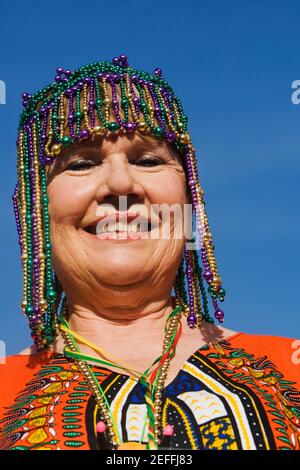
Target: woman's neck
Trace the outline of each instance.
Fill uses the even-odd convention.
[[[146,306],[142,306],[139,313],[136,307],[130,311],[114,311],[114,315],[108,316],[104,316],[80,305],[68,305],[68,325],[70,329],[90,342],[113,354],[131,355],[129,353],[135,354],[135,347],[141,354],[141,347],[151,344],[156,344],[157,350],[161,350],[164,337],[164,330],[168,316],[175,308],[175,299],[171,296],[164,302],[155,302]],[[53,349],[54,352],[62,352],[65,345],[62,337],[59,337],[54,344]],[[78,343],[82,351],[91,355],[95,355],[92,349],[83,344]]]

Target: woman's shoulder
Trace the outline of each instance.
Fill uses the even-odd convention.
[[[262,350],[270,351],[274,354],[278,354],[284,351],[293,355],[293,352],[298,349],[299,357],[300,355],[300,339],[287,337],[278,335],[267,334],[263,333],[258,334],[242,332],[234,336],[235,341],[247,346],[256,348],[258,350]]]
[[[34,346],[30,346],[19,353],[5,356],[0,359],[0,384],[1,389],[0,402],[0,420],[3,411],[7,405],[13,403],[19,392],[26,387],[26,384],[30,381],[41,365],[47,363],[49,359],[49,352],[38,352]]]
[[[254,359],[265,359],[271,361],[272,365],[288,379],[293,380],[296,382],[298,389],[300,388],[300,339],[287,337],[278,335],[245,333],[244,332],[234,336],[229,343],[236,349],[242,349]]]

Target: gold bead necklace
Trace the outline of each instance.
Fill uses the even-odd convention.
[[[60,325],[61,333],[66,345],[64,354],[75,359],[82,373],[85,377],[101,413],[102,420],[97,423],[96,427],[97,433],[102,433],[106,432],[113,450],[148,449],[157,449],[162,440],[161,433],[165,436],[171,436],[173,433],[173,428],[169,424],[162,430],[161,418],[162,410],[162,395],[171,359],[175,356],[176,345],[181,333],[181,323],[182,307],[179,305],[170,313],[166,322],[162,355],[143,373],[137,372],[141,377],[137,382],[141,379],[148,389],[145,396],[147,407],[147,414],[144,427],[140,441],[142,441],[147,420],[148,420],[148,444],[138,443],[133,441],[123,442],[119,435],[117,425],[110,410],[110,407],[106,397],[91,367],[88,363],[88,359],[96,362],[118,366],[118,364],[112,364],[93,357],[83,355],[80,350],[65,319],[67,318],[67,308],[64,303],[62,319],[63,319]],[[148,378],[150,370],[158,361],[160,365],[156,368],[156,372],[151,375],[152,383]],[[123,367],[119,367],[128,370],[135,370]],[[94,349],[100,351],[95,345]],[[175,348],[172,344],[176,341]],[[86,341],[80,337],[82,342]],[[155,378],[153,381],[153,374]]]

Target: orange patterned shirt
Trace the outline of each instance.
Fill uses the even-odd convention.
[[[175,430],[173,436],[164,438],[159,449],[237,450],[241,449],[282,450],[300,450],[300,341],[274,336],[237,333],[225,340],[201,347],[187,359],[174,379],[162,392],[162,425],[171,424]],[[33,355],[19,355],[7,356],[5,364],[0,364],[0,450],[97,450],[112,449],[105,433],[97,433],[96,424],[101,418],[100,410],[88,386],[75,361],[61,354],[46,352]],[[143,386],[128,375],[117,373],[101,366],[93,365],[92,369],[105,392],[113,416],[117,425],[117,433],[122,441],[147,442],[147,432],[143,434],[143,427],[147,414]]]

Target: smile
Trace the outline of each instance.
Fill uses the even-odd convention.
[[[131,217],[126,220],[124,217],[117,217],[117,219],[103,218],[92,223],[84,228],[85,233],[96,238],[103,240],[134,240],[151,238],[150,233],[153,237],[154,231],[158,226],[158,225],[143,217],[138,220]]]

